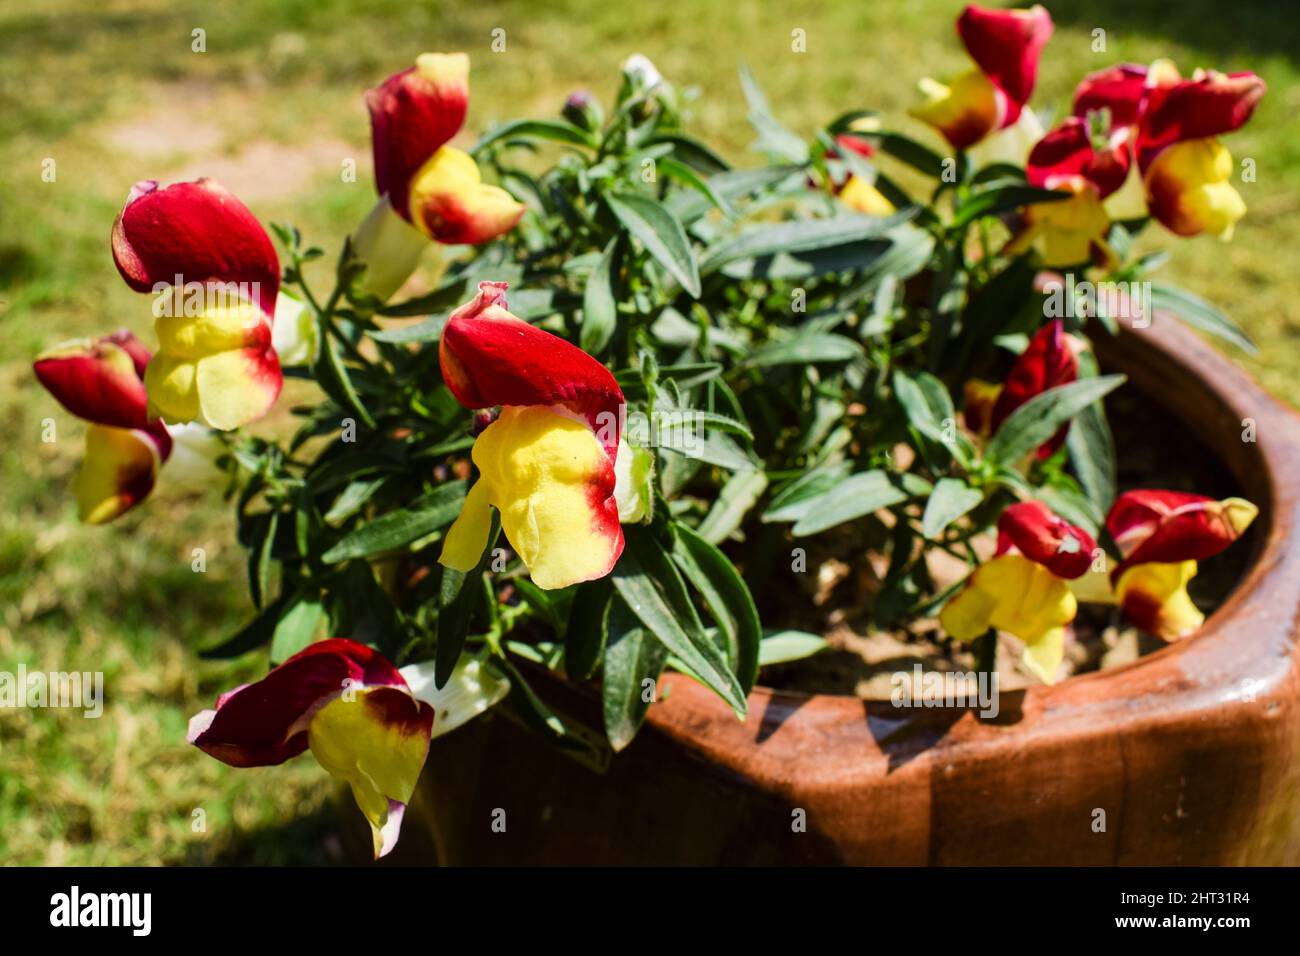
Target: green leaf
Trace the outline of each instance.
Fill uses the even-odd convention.
[[[565,670],[569,677],[575,679],[585,679],[591,676],[600,660],[605,647],[605,632],[603,624],[612,593],[612,584],[608,577],[580,584],[576,590],[565,632]]]
[[[748,227],[711,249],[701,264],[701,272],[708,274],[735,260],[768,256],[780,253],[796,253],[856,244],[866,240],[881,238],[907,221],[912,213],[902,213],[884,218],[853,214],[845,214],[830,218],[794,221]]]
[[[765,523],[798,521],[814,505],[820,497],[844,481],[851,466],[846,462],[838,462],[808,471],[780,490],[772,499],[761,520]]]
[[[317,596],[299,595],[278,621],[274,629],[270,653],[270,663],[277,664],[291,657],[312,643],[325,616],[325,608]]]
[[[1071,193],[1028,186],[1020,182],[1010,182],[989,187],[974,194],[956,209],[949,227],[951,231],[961,230],[977,219],[1010,211],[1032,204],[1062,201],[1071,197]]]
[[[250,549],[248,567],[251,599],[255,607],[261,608],[268,583],[273,550],[279,522],[280,513],[276,510],[268,513],[265,523]]]
[[[753,351],[741,364],[745,366],[758,367],[784,365],[805,365],[823,362],[839,362],[852,361],[863,356],[863,350],[860,344],[848,337],[832,333],[809,333],[782,340],[770,342]]]
[[[792,530],[796,537],[808,536],[901,502],[908,498],[907,493],[895,485],[888,474],[882,470],[874,470],[854,475],[821,495],[806,506]]]
[[[1083,409],[1075,419],[1067,435],[1067,447],[1072,467],[1084,492],[1101,515],[1107,513],[1117,493],[1117,470],[1115,446],[1102,403],[1096,402]],[[1079,356],[1080,377],[1092,377],[1096,375],[1095,361],[1089,351]]]
[[[1012,464],[1050,439],[1060,427],[1088,406],[1097,401],[1124,382],[1124,375],[1110,375],[1094,378],[1088,378],[1050,389],[1035,396],[1015,410],[1001,425],[986,449],[986,458],[995,463]]]
[[[765,633],[759,645],[759,666],[765,666],[803,659],[827,649],[830,644],[822,637],[812,633],[795,630],[783,630]]]
[[[676,535],[673,557],[679,568],[703,598],[725,639],[730,665],[746,695],[754,687],[758,671],[758,653],[761,630],[759,615],[749,588],[731,561],[713,544],[687,526],[679,524],[675,526]]]
[[[500,514],[494,507],[491,512],[491,524],[485,547],[476,567],[468,574],[443,566],[440,586],[435,659],[435,687],[442,688],[451,676],[465,643],[476,588],[483,580],[482,576],[488,565],[500,530]]]
[[[709,177],[708,183],[713,193],[722,200],[730,202],[747,197],[797,176],[804,177],[803,166],[791,165],[770,165],[751,169],[732,170]],[[691,223],[708,213],[714,204],[712,200],[697,192],[680,191],[671,195],[666,202],[667,207],[682,223]]]
[[[705,144],[693,138],[679,134],[657,134],[645,143],[650,146],[666,143],[673,145],[673,154],[677,159],[698,171],[711,176],[728,171],[731,165],[721,156]]]
[[[719,490],[717,497],[698,529],[699,536],[711,544],[716,544],[726,539],[739,527],[744,518],[753,507],[767,486],[768,480],[766,473],[761,468],[750,471],[739,471],[732,475]]]
[[[890,132],[870,133],[865,137],[874,142],[881,151],[909,165],[934,179],[941,179],[944,171],[944,157],[915,140],[902,134]]]
[[[698,298],[701,292],[699,271],[694,252],[682,225],[663,205],[643,195],[627,192],[606,193],[605,199],[611,210],[623,225],[692,297]]]
[[[521,119],[504,123],[494,127],[481,137],[472,149],[472,153],[477,154],[496,142],[509,138],[539,139],[572,145],[591,147],[595,145],[592,136],[577,126],[561,120],[543,120]]]
[[[338,496],[324,517],[325,523],[336,529],[356,514],[385,483],[388,479],[384,477],[363,479],[350,482]]]
[[[439,313],[429,316],[421,322],[408,324],[399,328],[383,329],[368,329],[367,334],[374,340],[392,344],[407,344],[417,342],[431,342],[438,341],[451,313]]]
[[[978,490],[970,487],[960,479],[947,477],[941,479],[936,483],[926,504],[922,519],[922,533],[926,538],[935,539],[952,522],[966,514],[983,501],[983,494]]]
[[[625,550],[613,574],[614,588],[635,614],[665,648],[680,659],[711,689],[726,701],[739,718],[743,719],[747,706],[744,693],[721,651],[704,630],[678,571],[650,530],[642,527],[625,528]]]
[[[1152,282],[1151,287],[1151,309],[1168,310],[1183,319],[1187,324],[1232,343],[1252,355],[1258,352],[1256,344],[1231,318],[1211,303],[1189,291],[1175,286]]]
[[[742,65],[740,72],[742,88],[749,109],[748,118],[759,137],[754,148],[760,151],[772,154],[795,163],[806,163],[809,158],[809,149],[806,142],[775,119],[767,100],[752,73],[746,65]]]
[[[664,645],[647,630],[621,597],[615,596],[607,603],[604,625],[606,647],[603,670],[602,693],[602,710],[607,737],[615,751],[620,751],[632,741],[643,722],[657,691],[657,682],[668,655]]]
[[[734,211],[724,198],[716,193],[705,178],[693,168],[671,156],[665,156],[656,160],[659,170],[670,177],[676,179],[707,197],[714,206],[726,216],[734,215]]]
[[[900,370],[895,370],[893,378],[894,393],[910,424],[924,437],[942,446],[964,467],[969,467],[974,457],[974,450],[955,426],[955,411],[947,389],[940,380],[926,372],[921,372],[915,380]]]
[[[315,379],[324,391],[339,404],[355,413],[367,428],[374,428],[374,419],[361,399],[351,380],[350,374],[341,357],[334,332],[327,323],[322,322],[320,332],[320,352],[313,370]]]
[[[462,480],[455,480],[442,485],[407,508],[395,510],[349,533],[326,552],[321,559],[327,564],[335,564],[352,559],[399,549],[431,533],[451,524],[459,513],[467,490],[467,483]]]
[[[599,261],[590,274],[584,291],[582,324],[578,343],[583,350],[593,355],[600,355],[615,332],[617,324],[617,305],[613,290],[613,274],[616,267],[615,259],[619,238],[615,237],[607,245]]]

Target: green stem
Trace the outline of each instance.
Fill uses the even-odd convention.
[[[997,631],[991,627],[985,634],[975,640],[972,645],[972,649],[975,660],[975,666],[977,673],[985,673],[992,674],[996,673],[997,639]]]

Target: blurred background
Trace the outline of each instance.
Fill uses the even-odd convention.
[[[272,770],[234,771],[185,744],[185,721],[221,690],[265,672],[264,653],[228,663],[199,662],[194,651],[232,633],[250,616],[244,565],[225,503],[160,489],[143,505],[108,527],[79,526],[68,486],[82,453],[82,427],[37,386],[29,368],[33,355],[60,340],[128,327],[153,345],[149,299],[130,292],[115,272],[108,245],[110,227],[133,181],[216,177],[262,219],[296,223],[332,264],[344,236],[374,203],[364,91],[426,51],[466,50],[472,59],[470,112],[462,146],[499,120],[555,115],[568,93],[586,87],[608,102],[623,58],[641,51],[677,86],[699,88],[692,131],[739,165],[756,164],[736,69],[748,62],[783,122],[804,134],[851,108],[877,108],[895,125],[939,146],[931,133],[906,118],[920,76],[946,77],[966,67],[952,23],[963,4],[946,0],[617,3],[570,0],[423,2],[415,0],[0,0],[0,418],[5,424],[0,474],[0,670],[103,670],[106,705],[99,721],[69,710],[0,710],[0,862],[13,864],[324,863],[342,860],[330,778],[308,758]],[[1236,159],[1255,158],[1258,181],[1236,184],[1250,208],[1233,242],[1175,239],[1152,226],[1143,242],[1173,253],[1162,275],[1213,300],[1242,324],[1261,346],[1257,356],[1235,355],[1277,395],[1293,404],[1300,359],[1300,148],[1299,21],[1287,5],[1263,2],[1052,0],[1056,32],[1044,55],[1033,107],[1062,114],[1081,75],[1114,63],[1172,56],[1187,75],[1195,66],[1257,71],[1270,87],[1251,124],[1226,140]],[[41,421],[56,420],[58,442],[40,442]],[[207,573],[190,571],[195,546],[207,551]],[[794,29],[806,31],[806,53],[791,52]],[[492,53],[493,30],[504,30],[505,52]],[[1095,30],[1105,30],[1106,51],[1093,52]],[[55,160],[55,182],[41,179],[46,159]],[[191,827],[198,807],[207,815],[204,833]],[[356,162],[355,183],[340,176],[348,160]],[[202,30],[205,52],[194,52],[195,30]]]

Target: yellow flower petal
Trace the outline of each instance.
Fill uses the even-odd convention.
[[[1152,215],[1173,232],[1181,236],[1194,236],[1204,231],[1224,239],[1231,238],[1235,223],[1245,215],[1245,203],[1230,182],[1234,170],[1231,154],[1216,138],[1203,138],[1174,144],[1161,151],[1147,170],[1146,179]]]
[[[471,571],[477,564],[487,544],[491,525],[491,516],[487,482],[480,479],[470,488],[460,513],[447,532],[439,562],[445,566],[464,573]]]
[[[552,589],[603,576],[611,569],[622,546],[614,495],[614,467],[588,423],[549,407],[505,407],[498,419],[480,434],[471,453],[481,475],[466,503],[465,525],[449,532],[440,562],[463,570],[472,550],[477,561],[486,533],[480,529],[485,500],[501,512],[502,530],[540,588]]]
[[[1126,617],[1139,627],[1168,641],[1178,640],[1198,629],[1204,621],[1204,616],[1195,606],[1186,590],[1187,584],[1197,571],[1197,561],[1190,560],[1176,563],[1146,563],[1133,566],[1121,574],[1115,586],[1116,595]]]
[[[469,153],[444,145],[413,176],[408,196],[412,221],[422,233],[442,243],[478,244],[494,238],[511,229],[522,217],[525,207],[498,186],[483,185],[477,165]]]
[[[261,417],[274,402],[282,384],[279,367],[273,355],[253,349],[224,351],[197,360],[195,382],[203,421],[214,429],[229,430]]]
[[[978,637],[990,627],[1012,634],[1031,646],[1045,640],[1055,640],[1054,633],[1073,620],[1077,609],[1076,599],[1064,582],[1043,566],[1019,554],[1004,554],[979,566],[971,576],[963,590],[945,606],[940,616],[941,626],[956,640],[969,641]]]
[[[856,176],[850,176],[838,194],[841,201],[850,208],[863,214],[883,217],[896,212],[895,206],[871,184]]]
[[[1055,684],[1064,654],[1064,627],[1057,627],[1045,633],[1039,640],[1032,644],[1026,644],[1022,652],[1021,663],[1031,673],[1044,683]]]
[[[909,111],[911,115],[939,130],[955,149],[964,149],[976,143],[998,127],[999,109],[996,89],[987,76],[978,69],[972,69],[945,85],[930,79],[921,81],[921,90],[927,97],[927,102]]]
[[[144,498],[153,487],[159,466],[159,456],[151,441],[136,431],[90,423],[86,436],[86,448],[82,464],[72,484],[72,490],[77,501],[81,520],[90,524],[106,523],[119,516]]]
[[[350,700],[346,695],[334,699],[312,717],[308,735],[310,749],[320,764],[332,775],[349,783],[358,806],[371,824],[377,857],[383,853],[391,800],[404,805],[409,802],[427,755],[429,738],[427,719],[422,721],[420,707],[406,691],[391,686],[356,690]]]

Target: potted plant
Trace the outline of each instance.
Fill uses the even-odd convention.
[[[382,857],[417,820],[447,862],[1198,862],[1294,860],[1300,846],[1288,763],[1296,732],[1292,622],[1291,501],[1277,477],[1297,445],[1293,419],[1171,316],[1246,345],[1250,341],[1210,303],[1146,278],[1159,258],[1133,252],[1140,230],[1228,235],[1244,211],[1220,137],[1245,124],[1264,89],[1254,74],[1180,76],[1171,64],[1114,67],[1084,78],[1068,118],[1046,133],[1027,104],[1052,21],[1045,12],[966,9],[957,22],[973,67],[946,85],[931,81],[917,113],[947,141],[937,151],[856,109],[804,141],[779,123],[751,74],[741,76],[765,166],[738,170],[684,131],[687,100],[641,56],[628,60],[609,116],[590,94],[574,94],[558,119],[511,121],[488,132],[468,154],[448,144],[468,114],[468,58],[431,53],[369,92],[379,204],[343,246],[329,294],[308,282],[306,264],[322,254],[290,227],[274,226],[286,262],[248,209],[215,183],[136,184],[113,230],[113,257],[128,284],[156,296],[157,352],[123,332],[39,357],[40,380],[91,427],[77,494],[86,520],[108,520],[142,500],[183,441],[203,445],[231,482],[257,616],[210,655],[269,650],[270,673],[193,718],[189,742],[237,767],[277,763],[307,751],[350,788]],[[323,392],[288,439],[241,432],[275,403],[285,373],[313,379]],[[433,287],[412,296],[399,291],[431,243],[449,247]],[[1156,434],[1176,452],[1144,456]]]

